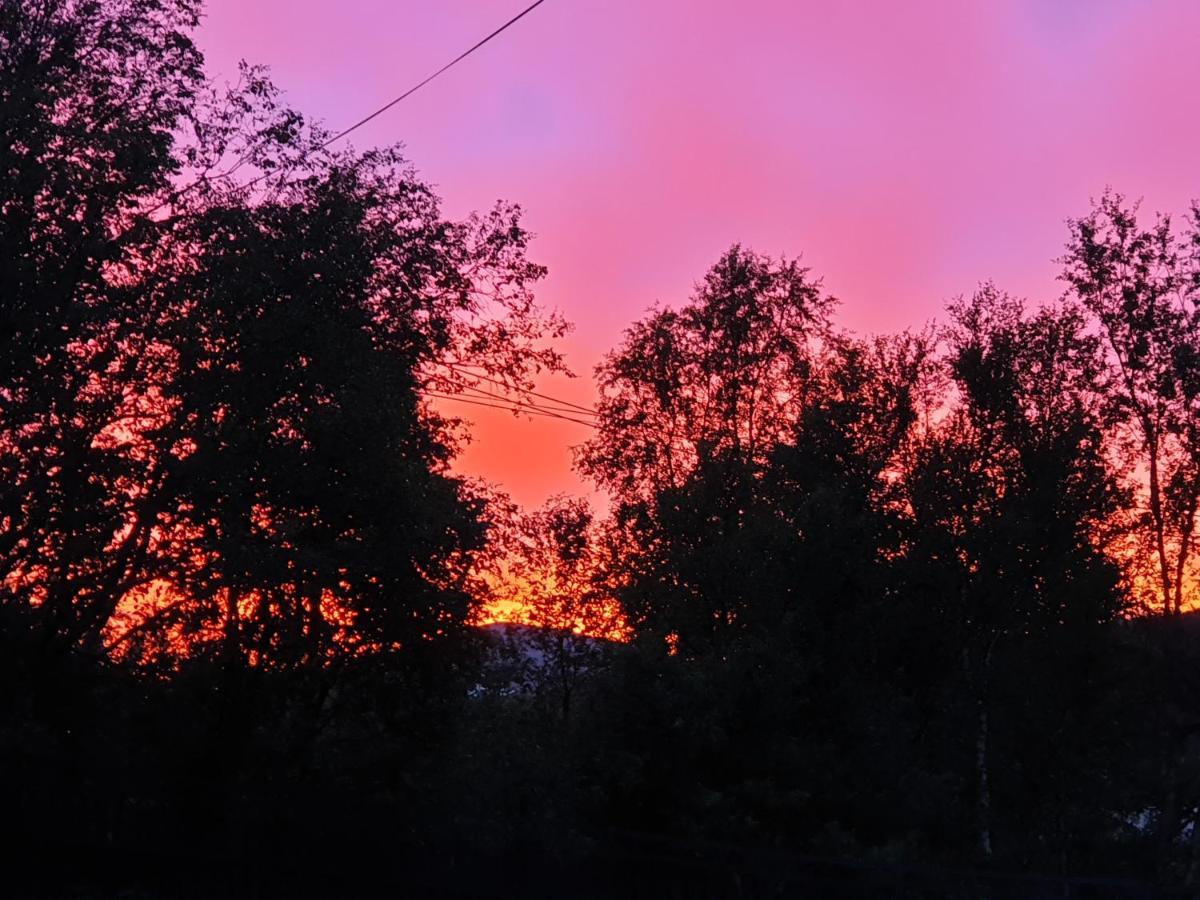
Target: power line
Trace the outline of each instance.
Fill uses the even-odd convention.
[[[463,370],[470,367],[446,364],[446,368],[452,373],[467,381],[482,381],[497,385],[507,391],[518,391],[521,395],[514,399],[479,387],[477,383],[453,383],[439,391],[426,389],[425,394],[429,396],[484,407],[560,419],[595,428],[599,425],[594,419],[600,415],[595,409],[534,391],[515,389],[506,382],[483,373]],[[550,403],[531,402],[527,397],[537,397]],[[591,421],[578,418],[580,416],[592,417]]]
[[[545,2],[545,0],[537,0],[451,61],[394,99],[319,145],[313,152],[321,150],[351,133],[381,115],[454,66],[498,36]]]
[[[537,0],[449,62],[395,98],[316,146],[304,152],[300,160],[289,166],[289,172],[310,155],[325,149],[386,112],[425,86],[481,48],[543,4],[546,0]],[[228,170],[215,176],[203,175],[169,197],[143,215],[151,215],[202,184],[231,176],[247,161],[247,157],[242,157]],[[252,187],[274,173],[265,172],[240,187],[244,189]]]
[[[426,392],[427,397],[456,402],[487,408],[496,409],[519,414],[557,419],[597,429],[596,423],[550,412],[536,410],[528,407],[511,406],[500,404],[494,404],[466,398],[456,395],[439,394]]]
[[[570,402],[532,391],[524,391],[523,393],[569,407],[575,412],[593,415],[599,414],[595,409]],[[511,386],[500,380],[483,374],[462,370],[467,367],[447,364],[449,370],[465,378],[471,378],[489,382],[507,389]]]
[[[581,409],[563,401],[556,400],[543,394],[535,395],[551,402],[546,403],[530,400],[528,392],[511,390],[508,394],[500,394],[496,391],[487,390],[472,384],[453,384],[451,394],[466,391],[484,398],[502,403],[515,403],[519,406],[526,406],[538,409],[550,409],[557,413],[564,413],[570,415],[599,416],[600,414],[587,409]]]
[[[425,396],[440,399],[448,400],[483,407],[498,409],[518,414],[559,419],[595,428],[597,424],[593,422],[564,415],[540,408],[520,405],[513,403],[492,403],[455,394],[448,394],[429,391],[425,391]]]
[[[594,428],[598,427],[596,423],[532,407],[512,404],[496,404],[468,398],[458,395],[438,393],[431,391],[424,391],[427,397],[463,403],[465,404],[507,411],[515,413],[540,416],[562,420]]]
[[[551,403],[540,403],[531,401],[522,396],[514,397],[500,394],[469,385],[456,385],[449,392],[457,394],[467,392],[474,396],[492,401],[540,410],[550,411],[575,416],[581,415],[588,416],[598,416],[598,414],[576,409],[569,406],[560,405],[558,401]]]

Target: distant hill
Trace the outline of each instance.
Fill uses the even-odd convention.
[[[476,695],[495,690],[505,694],[533,693],[551,684],[561,685],[564,680],[574,680],[601,665],[609,653],[621,644],[612,641],[582,635],[566,629],[543,628],[518,623],[496,622],[479,627],[484,643],[483,681],[471,692]]]

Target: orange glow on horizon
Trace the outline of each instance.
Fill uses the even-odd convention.
[[[568,622],[568,618],[551,617],[539,612],[537,606],[522,599],[509,597],[491,599],[479,605],[468,619],[468,624],[479,627],[495,624],[516,624],[539,628],[565,628],[578,635],[617,642],[626,643],[633,638],[633,630],[616,600],[610,599],[595,602],[595,607],[586,618],[581,615]]]
[[[192,654],[196,648],[222,638],[221,622],[205,621],[197,625],[186,613],[189,600],[166,581],[158,580],[126,593],[102,631],[104,651],[115,661],[177,664]],[[632,639],[632,630],[615,599],[592,603],[586,617],[578,616],[569,624],[549,620],[532,605],[519,599],[493,599],[477,606],[466,621],[469,626],[478,627],[501,623],[510,623],[539,628],[566,628],[582,636],[624,643]],[[353,631],[354,613],[345,600],[326,591],[320,606],[321,615],[337,629],[337,643],[352,653],[361,653],[365,646]],[[247,618],[254,614],[262,598],[253,590],[236,601],[238,616]]]

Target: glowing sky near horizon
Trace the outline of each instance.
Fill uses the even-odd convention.
[[[1200,191],[1200,1],[1042,0],[869,3],[785,0],[549,0],[505,34],[352,137],[358,148],[401,141],[423,177],[436,185],[452,217],[507,199],[521,203],[536,238],[530,255],[551,269],[538,297],[577,324],[563,347],[578,379],[547,378],[541,389],[576,402],[592,401],[591,369],[630,323],[654,303],[679,304],[719,254],[735,240],[771,255],[801,256],[842,304],[839,322],[856,331],[881,332],[922,325],[937,316],[946,301],[986,280],[1035,301],[1058,295],[1055,262],[1066,236],[1065,218],[1083,214],[1106,185],[1144,199],[1144,210],[1180,213]],[[396,96],[527,5],[526,0],[210,0],[199,40],[214,75],[233,79],[238,59],[267,64],[290,103],[335,131]],[[552,494],[590,491],[571,471],[569,447],[587,437],[581,426],[468,407],[476,440],[459,461],[460,471],[496,482],[522,504],[537,505]]]

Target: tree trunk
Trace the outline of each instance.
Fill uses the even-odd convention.
[[[975,751],[975,771],[977,792],[976,803],[976,821],[978,836],[978,848],[983,858],[990,860],[993,852],[992,837],[989,738],[990,720],[988,699],[989,695],[990,669],[993,651],[1000,634],[996,633],[992,639],[983,658],[981,669],[977,675],[973,675],[969,652],[965,645],[962,651],[962,663],[967,682],[973,689],[976,708]]]
[[[991,807],[988,745],[989,737],[989,719],[986,700],[981,697],[977,702],[976,769],[978,787],[977,812],[979,835],[979,848],[985,860],[992,857]]]
[[[1185,567],[1190,550],[1197,504],[1197,498],[1192,497],[1189,502],[1181,526],[1181,531],[1177,553],[1175,569],[1174,602],[1174,615],[1180,615],[1182,611],[1182,597]]]
[[[1157,554],[1159,562],[1161,589],[1164,615],[1171,615],[1172,583],[1169,562],[1167,558],[1165,543],[1165,523],[1162,508],[1161,492],[1158,461],[1158,441],[1152,438],[1148,440],[1149,446],[1149,477],[1150,503]],[[1147,424],[1147,434],[1151,433]]]

